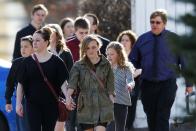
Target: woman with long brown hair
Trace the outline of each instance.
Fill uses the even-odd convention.
[[[94,35],[89,35],[84,38],[81,44],[80,51],[80,56],[81,54],[80,60],[76,62],[71,70],[70,74],[70,78],[68,84],[68,89],[66,97],[67,108],[70,109],[71,107],[71,96],[76,88],[79,87],[80,91],[78,101],[77,116],[78,122],[82,129],[86,131],[93,131],[94,127],[98,131],[105,131],[108,122],[113,121],[113,106],[114,96],[113,98],[114,90],[114,79],[113,72],[110,65],[109,61],[102,55],[101,55],[99,50],[101,46],[100,40]]]
[[[70,73],[71,68],[73,65],[73,60],[72,55],[69,49],[67,48],[64,37],[63,38],[63,33],[60,26],[57,24],[49,24],[44,27],[45,28],[46,28],[50,30],[51,32],[50,40],[49,51],[58,56],[64,61],[65,65],[65,66],[68,70]],[[61,122],[57,121],[55,129],[55,131],[64,131],[65,126],[65,122]],[[65,94],[66,94],[66,90],[62,89],[64,93]]]

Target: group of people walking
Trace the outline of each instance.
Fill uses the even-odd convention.
[[[95,14],[88,13],[81,17],[78,17],[74,20],[67,18],[62,19],[59,24],[50,24],[42,25],[48,13],[47,9],[44,5],[40,4],[34,6],[31,15],[32,21],[28,26],[17,32],[12,65],[7,79],[5,96],[6,100],[6,111],[9,112],[12,110],[11,98],[14,91],[14,87],[17,86],[16,108],[17,118],[17,131],[62,131],[66,128],[67,131],[83,130],[88,131],[105,131],[108,125],[111,121],[115,121],[115,131],[125,131],[125,129],[132,130],[134,121],[139,90],[141,90],[141,99],[147,118],[148,126],[150,131],[169,131],[169,120],[171,107],[174,101],[177,87],[176,84],[176,76],[174,71],[170,65],[180,66],[183,70],[185,66],[184,60],[179,56],[173,54],[169,47],[170,41],[168,41],[169,36],[177,35],[165,29],[167,21],[166,13],[162,10],[157,10],[152,13],[150,17],[151,31],[143,34],[137,39],[136,35],[132,30],[127,30],[120,32],[116,41],[111,41],[97,34],[97,29],[99,24],[99,20]],[[58,120],[58,104],[53,94],[47,85],[46,78],[52,85],[53,89],[58,96],[62,96],[66,98],[66,107],[69,111],[68,120],[64,122]],[[187,91],[191,92],[193,86],[187,83]],[[40,66],[44,72],[40,72]]]

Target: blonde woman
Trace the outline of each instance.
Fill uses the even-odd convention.
[[[73,58],[70,50],[69,49],[66,45],[64,37],[63,38],[63,33],[59,25],[57,24],[49,24],[44,27],[45,28],[49,28],[51,31],[50,41],[49,50],[50,51],[54,54],[58,56],[63,60],[65,64],[68,69],[68,71],[70,71],[73,65]]]
[[[49,51],[58,56],[64,61],[65,65],[68,70],[69,71],[70,71],[72,66],[73,66],[73,60],[72,55],[70,51],[65,44],[65,41],[61,27],[57,24],[49,24],[44,27],[45,28],[46,28],[50,30],[51,31],[50,42]],[[63,122],[57,121],[55,129],[55,131],[64,131],[65,129],[65,122]],[[65,95],[66,93],[66,89],[62,89],[62,91],[63,91]]]

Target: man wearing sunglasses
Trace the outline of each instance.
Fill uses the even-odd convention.
[[[176,74],[173,68],[175,66],[184,68],[184,62],[182,58],[174,54],[169,47],[172,43],[167,39],[171,36],[176,34],[169,31],[165,29],[167,21],[167,15],[165,10],[156,10],[151,14],[150,19],[151,31],[145,33],[139,37],[135,45],[132,50],[131,55],[129,56],[135,67],[142,70],[141,79],[141,99],[143,106],[145,114],[146,113],[149,131],[169,131],[169,121],[171,108],[173,104],[175,97],[177,88],[176,81]],[[187,87],[185,91],[189,93],[192,92],[192,86],[187,83],[186,85]]]

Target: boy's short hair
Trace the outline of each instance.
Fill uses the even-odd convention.
[[[83,17],[77,17],[74,23],[74,27],[76,32],[78,28],[86,29],[90,29],[90,24],[89,20]]]
[[[32,46],[33,46],[32,42],[33,43],[32,35],[27,35],[29,36],[25,36],[21,38],[21,42],[24,41],[28,41],[31,45]]]
[[[45,5],[41,4],[38,4],[34,6],[33,7],[31,14],[32,12],[32,16],[36,11],[41,10],[45,11],[47,17],[48,14],[48,10]]]

